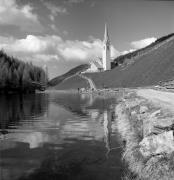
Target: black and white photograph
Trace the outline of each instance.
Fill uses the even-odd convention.
[[[174,180],[174,0],[0,0],[0,180]]]

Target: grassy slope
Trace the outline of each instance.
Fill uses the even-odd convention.
[[[69,78],[79,73],[84,71],[89,68],[89,65],[87,64],[82,64],[84,65],[80,65],[72,69],[66,73],[51,80],[50,80],[48,84],[50,85],[48,86],[56,86],[60,84],[60,83],[68,78]]]
[[[125,64],[125,65],[130,62],[130,60],[137,56],[142,54],[143,53],[148,51],[154,47],[162,42],[163,42],[173,36],[174,36],[174,34],[170,34],[165,36],[164,36],[158,39],[153,43],[141,49],[139,49],[133,52],[127,53],[129,54],[122,55],[116,58],[113,63],[114,66],[117,66],[121,64]]]
[[[128,54],[119,57],[114,60],[115,64],[115,68],[109,71],[102,72],[96,73],[86,73],[85,75],[91,78],[94,82],[98,88],[107,87],[132,87],[152,85],[158,84],[161,81],[168,81],[174,79],[174,34],[171,34],[158,39],[156,42],[155,42],[148,46],[144,48]],[[77,76],[72,77],[68,75],[70,77],[62,83],[60,83],[62,80],[59,81],[60,84],[54,87],[56,89],[75,89],[88,86],[84,80]],[[64,78],[65,74],[57,78],[59,79]],[[50,81],[54,83],[54,80]]]
[[[84,88],[88,87],[87,81],[86,81],[77,75],[72,77],[71,77],[65,80],[61,83],[53,87],[54,89],[61,90],[65,90],[76,89],[86,87]]]
[[[104,86],[111,87],[129,87],[144,86],[157,84],[160,81],[167,81],[173,78],[174,80],[174,35],[169,36],[170,40],[167,43],[166,38],[159,39],[156,44],[152,46],[145,49],[146,54],[142,55],[139,56],[135,55],[136,59],[130,59],[128,60],[133,62],[130,64],[122,65],[118,66],[113,69],[112,70],[100,73],[93,73],[84,74],[93,79],[93,80],[99,88]],[[163,45],[151,51],[151,49],[155,47],[160,45],[160,43],[164,43]],[[165,43],[162,41],[165,39]],[[125,59],[127,58],[125,55]]]

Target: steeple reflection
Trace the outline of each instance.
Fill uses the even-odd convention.
[[[103,123],[104,131],[104,136],[105,146],[107,150],[106,155],[107,159],[108,157],[108,156],[111,150],[111,137],[112,129],[111,116],[111,112],[107,110],[105,110],[103,114],[104,119]]]

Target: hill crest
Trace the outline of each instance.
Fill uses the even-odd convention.
[[[50,86],[55,86],[72,77],[88,69],[90,65],[86,64],[83,64],[78,66],[74,68],[73,68],[66,73],[60,76],[58,76],[49,81],[48,84]]]

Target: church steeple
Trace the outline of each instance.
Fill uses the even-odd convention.
[[[102,57],[103,65],[103,69],[106,70],[110,70],[111,68],[110,53],[110,42],[108,30],[107,25],[106,23],[105,26],[104,38],[103,43],[103,59]]]
[[[107,24],[105,22],[105,29],[104,38],[103,42],[106,44],[110,44],[109,34],[108,31]]]

